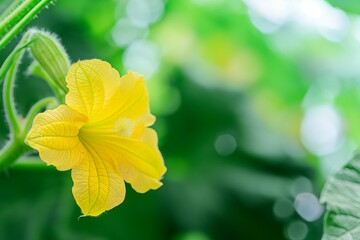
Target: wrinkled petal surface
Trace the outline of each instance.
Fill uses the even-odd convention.
[[[120,82],[120,77],[117,71],[111,67],[109,63],[96,59],[94,60],[90,60],[80,61],[72,65],[66,78],[67,86],[69,90],[68,94],[66,96],[66,104],[75,110],[89,117],[89,122],[94,122],[104,117],[104,111],[102,110],[106,102],[115,94]]]
[[[89,140],[96,148],[98,150],[105,154],[111,155],[114,159],[113,163],[119,174],[123,177],[125,181],[130,183],[137,192],[143,193],[151,189],[157,189],[163,184],[159,181],[166,170],[162,156],[157,147],[157,136],[155,131],[151,129],[145,129],[142,136],[137,140],[122,138],[116,135],[112,135],[102,136]]]
[[[119,174],[117,174],[115,169],[111,162],[112,157],[108,155],[108,152],[103,152],[87,143],[84,143],[85,148],[87,149],[87,153],[83,161],[72,170],[72,177],[74,184],[72,191],[76,201],[85,216],[96,216],[118,205],[123,202],[125,195],[125,185],[123,180]]]
[[[106,62],[97,59],[91,60],[80,61],[72,65],[66,80],[69,91],[66,97],[66,103],[74,109],[89,117],[89,125],[106,125],[111,126],[120,118],[136,119],[141,118],[143,124],[149,126],[153,124],[156,119],[150,114],[149,107],[149,100],[145,82],[142,76],[130,71],[124,76],[120,78],[119,73]]]
[[[69,170],[79,163],[83,158],[86,151],[78,137],[79,130],[87,121],[87,117],[79,113],[64,105],[60,105],[59,107],[53,110],[48,110],[43,113],[38,114],[34,119],[32,128],[29,132],[26,140],[28,145],[39,151],[40,158],[49,165],[54,165],[59,170]]]

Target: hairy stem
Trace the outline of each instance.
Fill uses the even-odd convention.
[[[41,109],[48,105],[52,103],[56,103],[57,102],[55,98],[51,97],[47,97],[39,101],[35,104],[34,104],[30,110],[27,115],[25,124],[22,131],[26,135],[29,131],[33,120],[37,113],[40,112]],[[26,136],[23,136],[24,140]]]
[[[3,19],[0,23],[0,49],[2,49],[8,43],[9,43],[12,38],[26,26],[41,10],[51,3],[51,0],[26,0],[21,4],[9,15]]]
[[[14,135],[18,135],[20,132],[20,123],[18,117],[18,115],[15,108],[15,104],[13,94],[14,82],[15,78],[14,76],[16,71],[16,67],[13,65],[9,70],[7,75],[6,75],[4,83],[3,96],[4,107],[5,115],[8,121],[10,129],[10,132]]]
[[[0,83],[2,82],[6,74],[12,65],[16,56],[24,49],[34,41],[32,40],[22,45],[19,44],[17,48],[13,51],[10,54],[6,59],[2,65],[0,69]]]
[[[33,0],[31,1],[24,1],[20,2],[20,4],[15,5],[15,7],[11,5],[9,6],[9,10],[5,12],[2,16],[2,20],[0,23],[0,38],[4,37],[15,25],[17,25],[20,20],[35,6],[41,1],[39,0]],[[4,14],[8,13],[8,15]]]
[[[4,168],[21,156],[21,155],[30,148],[24,143],[25,134],[21,126],[17,112],[14,100],[14,86],[16,71],[20,61],[23,55],[23,50],[18,51],[18,49],[28,42],[29,38],[29,34],[25,34],[21,40],[18,46],[14,51],[19,53],[13,56],[12,62],[9,66],[7,74],[5,78],[3,89],[3,99],[4,109],[5,115],[9,125],[10,131],[10,140],[3,148],[0,152],[0,170]]]
[[[45,80],[49,85],[53,91],[60,103],[64,103],[65,95],[65,93],[44,70],[41,65],[37,62],[33,62],[33,63],[29,69],[28,70],[29,73],[39,77]],[[0,78],[1,76],[1,68],[0,70]],[[31,40],[34,41],[34,39]],[[0,81],[1,83],[1,79]]]
[[[8,19],[8,16],[14,12],[23,1],[24,0],[16,0],[12,2],[4,11],[1,15],[0,18],[0,22],[3,22],[7,17]]]
[[[15,76],[17,68],[18,65],[23,55],[23,51],[22,51],[14,57],[13,62],[9,68],[8,72],[5,78],[3,89],[3,95],[4,109],[5,115],[8,121],[11,133],[13,138],[19,135],[20,133],[20,124],[16,110],[16,108],[14,100],[14,88]],[[21,41],[20,40],[19,47],[27,42],[29,38],[29,34],[25,34]],[[16,51],[17,49],[13,50]]]

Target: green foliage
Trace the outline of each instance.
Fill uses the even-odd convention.
[[[153,113],[157,116],[156,128],[159,134],[159,144],[168,168],[163,187],[157,192],[151,192],[141,197],[129,188],[128,197],[121,207],[96,219],[76,219],[80,214],[70,194],[72,184],[67,174],[33,166],[31,160],[40,161],[34,152],[0,176],[1,198],[0,203],[0,239],[186,239],[190,238],[213,239],[303,239],[288,232],[294,222],[305,226],[305,240],[319,239],[322,233],[322,218],[312,222],[306,222],[294,207],[298,193],[310,192],[317,197],[331,167],[340,163],[346,154],[360,144],[359,110],[358,55],[358,42],[351,31],[344,39],[333,41],[323,37],[334,29],[318,29],[305,24],[297,26],[297,21],[288,16],[288,23],[281,23],[276,31],[264,32],[258,25],[272,23],[264,20],[271,12],[255,19],[257,12],[246,3],[256,1],[193,1],[165,1],[164,13],[158,21],[144,28],[144,35],[125,46],[117,46],[114,41],[114,29],[123,19],[128,19],[129,9],[128,4],[131,0],[112,1],[62,0],[48,10],[43,12],[31,25],[57,33],[72,60],[98,58],[106,60],[123,72],[128,70],[123,61],[130,46],[138,40],[148,41],[158,46],[161,59],[156,73],[148,79]],[[329,211],[325,218],[325,239],[336,239],[348,231],[354,235],[358,226],[357,191],[352,190],[358,186],[357,157],[329,181],[323,195]],[[301,144],[301,126],[308,109],[321,104],[330,105],[340,113],[342,129],[339,147],[332,153],[320,156],[307,152]],[[25,56],[17,72],[15,95],[18,113],[24,116],[37,101],[54,94],[42,80],[47,74],[36,64],[26,71],[32,60]],[[329,0],[328,2],[350,13],[360,13],[359,4],[354,0]],[[2,109],[0,108],[0,142],[4,144],[9,134]],[[220,143],[223,136],[232,136],[235,146],[228,155],[218,150],[227,147],[228,142]],[[13,41],[0,52],[0,58],[4,61],[17,42]],[[283,202],[288,203],[286,215],[278,215],[275,209]],[[116,37],[122,37],[132,33],[130,28]],[[137,57],[146,59],[144,50]],[[355,23],[345,15],[351,26]],[[284,19],[275,18],[277,25]]]
[[[360,2],[356,0],[326,0],[335,7],[339,8],[347,12],[356,14],[360,14]]]
[[[333,240],[360,239],[360,207],[359,203],[360,195],[360,155],[357,155],[339,171],[332,177],[328,181],[323,189],[322,200],[326,205],[327,212],[325,218],[325,222],[323,240]]]

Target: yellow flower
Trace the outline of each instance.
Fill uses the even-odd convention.
[[[38,151],[41,159],[48,164],[53,165],[60,171],[72,169],[72,177],[74,184],[72,191],[76,201],[85,216],[96,216],[122,203],[125,196],[125,188],[124,181],[128,182],[138,192],[142,193],[152,189],[158,189],[162,184],[160,180],[166,171],[162,157],[157,146],[157,135],[155,131],[149,128],[155,121],[155,117],[150,114],[148,95],[143,77],[131,71],[121,78],[116,70],[108,63],[100,60],[92,60],[80,61],[72,65],[67,76],[66,80],[69,91],[66,96],[66,105],[61,105],[53,110],[48,110],[37,115],[34,120],[32,128],[27,137],[27,143]]]

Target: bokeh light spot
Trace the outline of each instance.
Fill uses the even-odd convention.
[[[149,41],[143,40],[139,40],[134,42],[128,47],[124,53],[123,58],[124,65],[126,69],[130,69],[134,71],[139,72],[147,78],[151,77],[155,73],[158,68],[160,61],[160,55],[158,47],[153,43]]]
[[[305,239],[308,233],[308,228],[306,224],[304,222],[300,221],[296,221],[292,222],[288,225],[286,233],[290,240],[301,240]]]
[[[306,148],[313,153],[319,156],[322,156],[336,151],[339,146],[340,141],[343,133],[341,120],[339,115],[332,105],[319,105],[310,108],[306,112],[302,123],[301,130],[301,135],[302,141]]]
[[[148,27],[148,25],[157,21],[162,16],[164,9],[164,4],[162,0],[130,0],[127,6],[126,11],[127,15],[132,22],[136,25],[142,27]]]
[[[132,42],[136,40],[145,36],[147,32],[146,28],[139,27],[133,24],[129,19],[124,18],[119,20],[118,21],[112,30],[111,34],[113,40],[117,46],[122,47],[126,46]]]
[[[283,198],[276,200],[276,201],[273,207],[273,211],[275,216],[282,219],[290,217],[294,212],[293,203],[288,199]]]
[[[320,218],[323,213],[324,209],[324,208],[319,202],[319,201],[315,195],[311,193],[305,192],[306,193],[302,193],[298,194],[295,200],[294,206],[299,215],[305,220],[309,222],[311,222],[315,221]]]
[[[224,134],[219,136],[218,136],[216,140],[215,141],[215,149],[218,154],[222,156],[227,156],[232,154],[235,150],[237,146],[237,144],[236,140],[233,135],[229,134]]]
[[[184,234],[177,238],[175,239],[178,240],[210,240],[210,238],[204,233],[197,231],[192,231],[194,232],[189,232]]]
[[[301,176],[296,178],[295,178],[291,184],[290,188],[290,192],[292,196],[296,197],[299,193],[306,192],[311,192],[313,191],[313,187],[312,183],[308,178]]]

